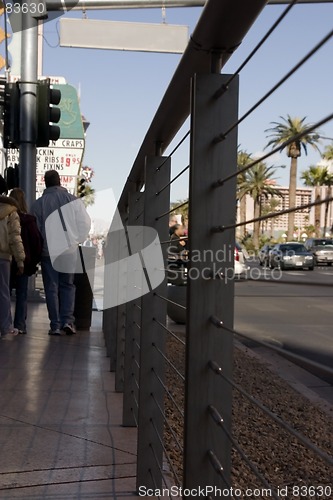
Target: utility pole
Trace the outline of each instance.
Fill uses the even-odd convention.
[[[37,135],[36,126],[36,115],[37,73],[38,51],[38,20],[28,12],[22,14],[22,35],[21,58],[21,88],[20,111],[20,145],[19,149],[21,186],[25,193],[27,204],[29,208],[35,199],[36,195],[36,139]],[[32,1],[36,2],[36,0],[28,0],[28,6],[32,5]]]

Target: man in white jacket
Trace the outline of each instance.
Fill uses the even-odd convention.
[[[45,172],[44,180],[46,188],[41,197],[34,202],[30,212],[36,216],[38,227],[44,239],[41,265],[44,288],[50,323],[49,335],[62,335],[62,331],[68,335],[76,333],[74,323],[75,287],[74,282],[75,263],[78,253],[78,244],[83,242],[87,238],[91,224],[90,218],[85,209],[83,202],[70,193],[60,185],[60,178],[58,172],[54,170]]]

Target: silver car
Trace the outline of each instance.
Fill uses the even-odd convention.
[[[289,269],[305,269],[314,270],[314,257],[311,252],[308,251],[303,244],[296,242],[286,242],[288,243],[279,244],[275,245],[269,253],[269,267],[272,269],[276,267],[282,270]]]
[[[315,265],[324,264],[331,266],[333,262],[333,239],[329,238],[309,238],[305,243],[306,248],[314,255],[314,261]]]

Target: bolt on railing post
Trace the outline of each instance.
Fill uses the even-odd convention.
[[[124,383],[123,406],[123,426],[137,426],[138,420],[139,375],[140,345],[141,311],[141,297],[126,303],[125,344]],[[134,226],[143,225],[143,217],[144,193],[134,192],[129,194],[128,226]],[[133,284],[132,276],[128,275],[128,288]],[[136,234],[139,238],[140,233]]]
[[[236,178],[217,188],[213,186],[216,180],[237,170],[237,130],[233,130],[223,142],[214,143],[214,137],[237,121],[238,111],[238,77],[234,79],[227,91],[218,100],[213,97],[217,91],[231,77],[227,75],[195,75],[192,85],[189,215],[189,242],[190,266],[188,272],[187,297],[186,383],[185,412],[184,473],[184,487],[189,489],[207,486],[225,487],[230,481],[231,457],[231,444],[223,430],[213,422],[209,410],[210,404],[219,409],[229,434],[231,429],[232,391],[227,383],[219,384],[215,374],[209,368],[209,361],[217,358],[227,377],[232,378],[233,337],[217,326],[224,325],[233,328],[234,290],[233,276],[235,239],[234,229],[218,233],[213,232],[213,227],[235,223],[236,199]],[[211,462],[211,456],[216,456],[224,468],[218,475]],[[219,321],[211,321],[212,317]]]
[[[164,381],[164,363],[158,350],[164,352],[165,334],[156,320],[165,325],[166,319],[166,302],[160,299],[156,294],[167,296],[167,284],[165,276],[163,282],[155,289],[142,297],[140,353],[139,406],[137,468],[137,490],[141,486],[148,488],[162,487],[162,479],[163,448],[161,444],[164,426],[163,417],[156,403],[163,409],[164,405],[164,392],[161,384],[157,377]],[[159,156],[146,158],[144,214],[144,225],[156,229],[161,242],[168,239],[168,220],[164,217],[158,218],[159,214],[165,213],[169,210],[170,202],[170,192],[167,188],[157,196],[158,191],[170,181],[170,168],[171,160]],[[162,244],[162,252],[166,263],[166,248]],[[163,165],[162,169],[158,168],[163,160]],[[149,276],[147,272],[146,277],[149,282]],[[147,240],[146,245],[152,243]]]

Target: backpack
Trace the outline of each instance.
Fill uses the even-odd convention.
[[[19,213],[21,225],[21,236],[26,256],[24,263],[24,274],[30,276],[34,275],[37,271],[37,265],[41,260],[42,251],[43,243],[43,239],[41,234],[37,226],[36,218],[32,214]]]

